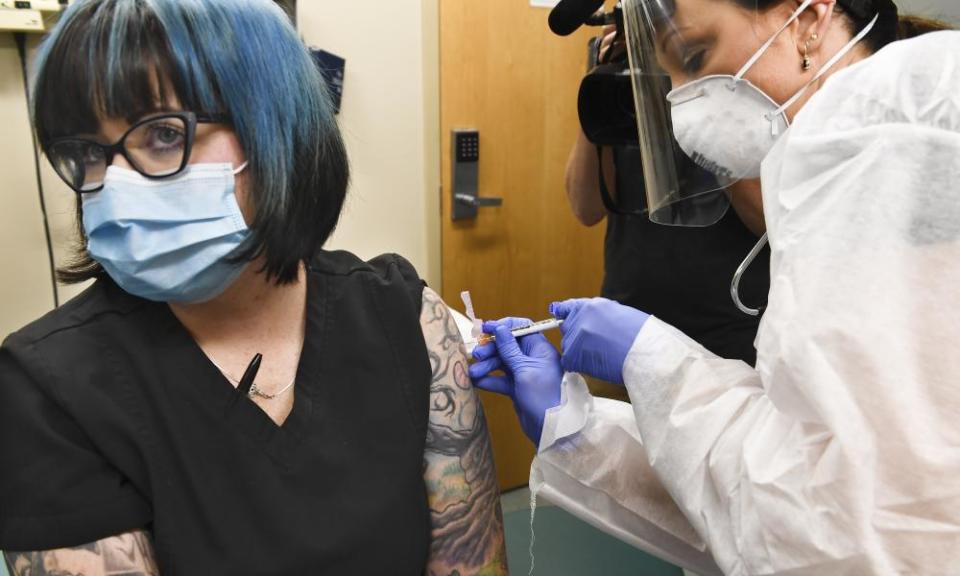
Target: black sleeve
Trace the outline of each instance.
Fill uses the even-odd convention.
[[[419,317],[422,308],[423,290],[427,285],[425,281],[420,278],[414,266],[403,257],[397,254],[385,254],[370,261],[371,265],[389,278],[392,274],[397,274],[409,296]]]
[[[45,550],[81,545],[147,526],[152,516],[151,508],[142,495],[98,452],[82,429],[57,399],[56,382],[51,382],[47,365],[56,363],[55,353],[39,354],[33,344],[20,341],[13,335],[0,349],[0,549],[15,551]]]
[[[376,272],[375,293],[370,302],[380,317],[382,331],[389,340],[394,351],[393,358],[398,383],[402,387],[414,427],[425,439],[428,420],[429,391],[432,371],[420,321],[422,311],[424,283],[410,262],[397,254],[386,254],[373,259],[369,263]],[[411,306],[399,306],[404,300],[408,300]]]

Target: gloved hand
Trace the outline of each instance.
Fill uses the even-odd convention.
[[[623,367],[628,353],[636,337],[650,316],[627,306],[602,298],[587,299],[575,299],[552,304],[549,311],[557,318],[564,319],[562,327],[562,366],[565,371],[586,374],[612,383],[623,384]]]
[[[563,373],[558,352],[541,333],[523,337],[519,341],[509,332],[513,328],[527,326],[533,323],[529,319],[507,318],[496,322],[486,322],[483,328],[486,333],[495,335],[496,342],[477,347],[472,354],[478,361],[468,369],[476,388],[508,396],[512,399],[523,432],[539,447],[546,411],[560,404]],[[502,369],[504,376],[494,376],[489,373]]]

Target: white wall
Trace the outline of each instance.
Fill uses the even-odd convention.
[[[397,0],[369,2],[338,2],[327,0],[300,0],[298,4],[298,26],[307,44],[336,53],[347,60],[345,87],[340,123],[350,154],[353,182],[341,225],[329,246],[348,249],[367,259],[384,252],[397,252],[409,259],[432,285],[440,289],[440,249],[438,23],[437,0]]]
[[[918,15],[942,19],[951,23],[956,26],[960,26],[960,0],[895,0],[900,9],[901,13],[905,14]]]

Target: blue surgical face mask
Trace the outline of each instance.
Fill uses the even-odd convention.
[[[233,283],[245,267],[245,263],[230,261],[250,235],[235,195],[235,177],[247,164],[234,171],[232,164],[194,164],[177,177],[164,180],[151,180],[133,171],[112,166],[108,168],[101,192],[83,195],[83,224],[88,240],[88,252],[122,289],[139,297],[159,302],[196,303],[207,301],[217,296]]]

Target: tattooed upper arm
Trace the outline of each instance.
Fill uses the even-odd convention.
[[[421,322],[432,367],[432,380],[430,386],[430,415],[427,436],[424,476],[428,490],[432,524],[432,543],[427,575],[442,576],[477,574],[507,574],[507,568],[499,494],[488,432],[482,407],[468,376],[466,353],[454,319],[440,297],[430,289],[424,289]]]
[[[149,535],[142,530],[104,539],[87,545],[48,551],[26,552],[5,552],[5,559],[11,576],[158,576],[159,572],[154,556],[153,546]]]

